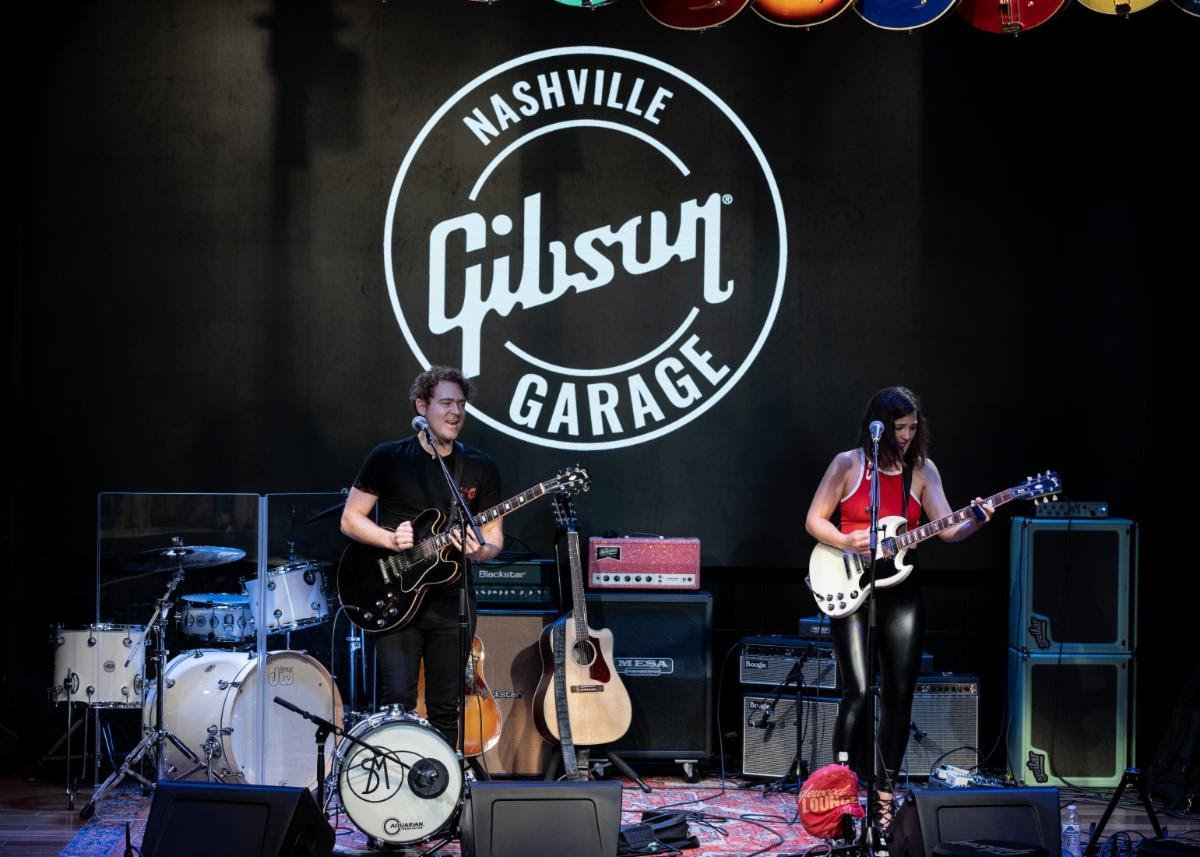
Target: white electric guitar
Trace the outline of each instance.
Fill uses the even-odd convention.
[[[821,611],[833,618],[848,616],[859,608],[870,592],[870,555],[847,552],[819,542],[810,555],[807,583]],[[899,516],[890,516],[880,519],[876,553],[877,562],[875,588],[886,588],[899,584],[911,573],[913,566],[904,562],[908,550],[925,540],[974,517],[971,505],[909,532],[905,519]],[[1058,474],[1047,472],[985,499],[984,503],[996,507],[1015,499],[1037,500],[1055,495],[1062,490]]]

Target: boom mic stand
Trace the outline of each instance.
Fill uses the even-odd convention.
[[[881,422],[877,432],[873,422],[871,426],[872,448],[872,477],[870,489],[869,574],[867,639],[866,678],[868,686],[866,716],[872,730],[872,781],[868,784],[866,818],[863,827],[863,844],[868,856],[888,854],[882,830],[879,824],[879,799],[877,786],[880,782],[881,753],[879,724],[876,716],[876,706],[881,690],[877,677],[878,645],[877,593],[875,584],[878,549],[880,499],[879,445],[883,427]]]

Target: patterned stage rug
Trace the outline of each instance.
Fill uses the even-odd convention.
[[[649,777],[644,780],[654,789],[649,795],[630,782],[624,782],[621,825],[639,822],[644,809],[667,808],[674,812],[688,813],[688,830],[700,841],[700,847],[683,853],[708,857],[740,857],[799,854],[821,843],[806,833],[797,818],[795,794],[784,792],[765,793],[762,785],[741,789],[738,782],[728,780],[724,788],[716,779],[690,784],[673,777]],[[78,832],[59,857],[122,857],[125,853],[125,824],[130,822],[130,838],[135,848],[141,845],[151,799],[136,786],[114,790],[99,803],[96,815]],[[334,854],[362,855],[378,853],[367,849],[366,837],[340,812],[330,817],[337,831]],[[456,857],[460,852],[458,840],[441,843],[435,839],[423,845],[408,845],[402,852],[388,851],[389,856],[394,854]]]

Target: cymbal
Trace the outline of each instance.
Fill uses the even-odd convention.
[[[333,563],[326,560],[317,560],[309,559],[295,555],[291,555],[287,558],[275,557],[268,558],[268,567],[274,569],[296,567],[331,567]]]
[[[142,552],[117,562],[117,566],[125,571],[138,572],[173,571],[180,569],[202,568],[230,563],[245,557],[245,551],[236,548],[194,545],[176,545],[170,547]]]

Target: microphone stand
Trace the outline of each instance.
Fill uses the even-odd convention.
[[[468,610],[468,594],[469,561],[465,552],[468,525],[481,546],[485,543],[483,534],[439,452],[434,434],[427,422],[421,428],[449,487],[452,499],[450,527],[459,527],[461,550],[462,571],[459,589],[459,624],[458,695],[457,700],[459,741],[456,749],[461,759],[465,758],[466,740],[466,672],[467,654],[471,649],[470,628]]]
[[[867,639],[867,673],[868,691],[866,716],[872,730],[872,762],[871,769],[872,781],[868,784],[866,818],[863,827],[864,845],[868,854],[887,854],[887,847],[883,840],[883,832],[877,825],[879,799],[877,789],[881,762],[880,733],[876,715],[876,706],[881,690],[877,677],[878,645],[878,625],[876,605],[876,560],[878,547],[880,499],[879,438],[872,433],[872,477],[870,489],[869,570],[869,581]]]
[[[325,744],[330,734],[336,735],[369,751],[374,758],[388,755],[388,751],[381,750],[352,735],[334,723],[302,708],[276,695],[273,700],[276,704],[305,718],[317,726],[315,736],[317,751],[317,804],[323,811],[325,800]],[[403,771],[407,767],[400,759],[395,759]]]

